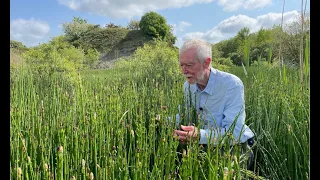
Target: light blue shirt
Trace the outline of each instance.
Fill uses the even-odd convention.
[[[212,68],[211,69],[210,76],[206,87],[201,91],[196,84],[190,84],[186,81],[184,84],[184,90],[187,103],[191,103],[195,107],[200,118],[199,123],[200,127],[200,137],[199,144],[208,144],[208,140],[211,139],[211,143],[215,144],[227,131],[235,121],[235,125],[233,135],[236,141],[238,140],[241,133],[240,141],[241,143],[254,136],[254,134],[251,130],[245,123],[245,110],[244,89],[243,82],[235,75]],[[191,95],[192,102],[189,101],[189,91]]]

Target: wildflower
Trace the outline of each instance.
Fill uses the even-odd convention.
[[[76,180],[75,176],[73,176],[69,179],[72,180]]]
[[[133,138],[134,136],[134,130],[131,130],[131,134]]]

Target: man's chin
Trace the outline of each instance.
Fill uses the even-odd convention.
[[[188,83],[191,84],[195,84],[197,82],[193,79],[189,79],[187,78]]]

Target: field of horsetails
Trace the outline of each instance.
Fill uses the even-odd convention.
[[[159,43],[156,47],[146,46],[138,50],[134,59],[119,61],[113,68],[101,70],[88,70],[66,75],[61,72],[36,74],[28,65],[22,65],[10,71],[10,179],[54,180],[111,179],[131,180],[152,179],[305,179],[309,179],[309,152],[310,114],[309,73],[308,68],[303,69],[269,63],[253,66],[233,66],[226,69],[242,79],[245,89],[246,124],[257,134],[253,148],[255,155],[253,171],[241,167],[243,157],[236,151],[233,155],[227,152],[221,155],[217,149],[209,145],[207,151],[199,155],[199,144],[190,141],[187,149],[181,153],[182,163],[176,163],[178,142],[172,135],[177,113],[181,114],[180,122],[185,122],[189,119],[185,115],[183,89],[184,78],[180,70],[177,51],[166,48]],[[231,138],[227,133],[215,146],[221,147]],[[304,67],[308,67],[309,58],[305,58]]]

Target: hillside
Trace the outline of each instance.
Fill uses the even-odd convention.
[[[127,31],[123,37],[119,39],[118,40],[117,42],[113,44],[110,49],[106,51],[102,51],[100,56],[98,65],[95,67],[99,69],[111,67],[113,62],[120,58],[124,58],[128,57],[133,54],[135,50],[139,47],[143,46],[143,44],[151,40],[151,38],[145,35],[139,30],[130,30],[132,31]],[[107,43],[109,42],[104,42]]]
[[[99,61],[97,64],[96,69],[101,69],[108,68],[112,67],[113,62],[120,58],[124,58],[128,57],[133,54],[138,47],[142,47],[144,43],[145,43],[153,39],[151,37],[144,34],[139,30],[131,30],[124,28],[98,28],[94,27],[82,35],[82,37],[76,41],[77,45],[85,48],[83,49],[91,48],[95,48],[100,52],[100,56]],[[16,54],[16,53],[20,54],[22,52],[26,51],[28,48],[20,42],[10,40],[10,53]]]

